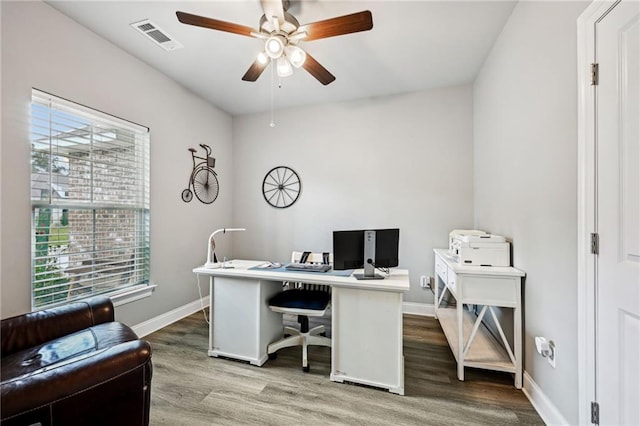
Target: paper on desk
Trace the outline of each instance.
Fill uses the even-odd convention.
[[[276,262],[266,262],[262,264],[256,266],[256,268],[265,269],[276,268],[280,268],[282,265],[280,263]]]

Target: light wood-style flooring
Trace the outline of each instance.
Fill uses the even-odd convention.
[[[242,362],[207,356],[208,327],[201,312],[188,317],[146,337],[153,347],[153,364],[151,425],[439,425],[491,425],[544,424],[523,393],[514,388],[511,374],[466,368],[465,382],[456,379],[456,364],[437,320],[427,317],[404,315],[405,396],[399,396],[382,390],[356,385],[330,382],[330,348],[312,346],[309,350],[310,372],[304,373],[301,368],[301,348],[285,348],[278,352],[277,358],[258,367]],[[294,324],[296,318],[287,318]]]

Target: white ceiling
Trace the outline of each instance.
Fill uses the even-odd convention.
[[[294,70],[294,75],[281,80],[281,88],[277,87],[278,77],[272,78],[271,65],[256,82],[244,82],[241,78],[263,47],[263,42],[254,38],[182,24],[177,21],[175,11],[181,11],[257,28],[262,12],[259,0],[179,2],[163,1],[73,1],[47,0],[48,4],[181,84],[223,110],[235,115],[267,111],[271,108],[271,90],[274,90],[274,105],[275,109],[375,97],[472,82],[515,5],[515,1],[367,1],[303,0],[298,3],[293,2],[289,11],[303,24],[370,9],[373,16],[373,30],[298,44],[337,77],[333,83],[323,86],[303,69]],[[184,48],[167,52],[133,29],[130,24],[147,18],[182,44]]]

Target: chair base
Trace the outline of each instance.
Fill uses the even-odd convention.
[[[325,333],[325,329],[324,324],[313,328],[307,331],[303,331],[290,327],[284,327],[284,334],[288,334],[289,336],[272,343],[267,346],[267,354],[271,355],[280,349],[288,347],[302,346],[302,365],[303,371],[308,372],[309,370],[308,357],[308,346],[311,345],[331,347],[331,339],[319,335]]]

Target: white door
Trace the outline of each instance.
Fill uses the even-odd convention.
[[[599,79],[596,92],[596,225],[599,238],[599,252],[596,262],[596,399],[599,404],[599,424],[616,425],[640,425],[640,0],[623,0],[596,24],[596,60],[599,65]]]

